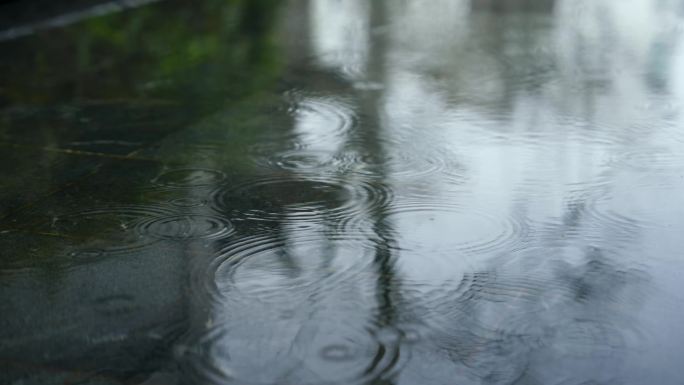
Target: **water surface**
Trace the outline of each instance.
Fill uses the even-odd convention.
[[[0,102],[0,383],[14,384],[312,384],[432,384],[604,385],[680,384],[684,339],[683,250],[684,216],[684,4],[681,0],[587,1],[386,0],[205,1],[86,3],[1,23]]]

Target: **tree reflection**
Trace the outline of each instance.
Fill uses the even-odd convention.
[[[210,169],[195,143],[170,143],[185,135],[202,132],[201,121],[236,106],[272,85],[281,68],[273,41],[278,5],[271,1],[244,1],[166,2],[95,18],[0,44],[12,59],[1,62],[0,84],[2,161],[5,173],[1,198],[3,243],[16,244],[6,248],[0,271],[2,326],[0,356],[0,383],[33,380],[42,383],[89,381],[138,383],[154,371],[174,371],[172,347],[198,318],[206,318],[206,311],[188,288],[197,288],[188,273],[206,265],[206,260],[220,244],[207,237],[215,226],[209,222],[191,224],[193,218],[210,218],[205,202],[224,174]],[[152,225],[161,231],[154,234],[146,232]],[[169,221],[161,229],[154,221]]]

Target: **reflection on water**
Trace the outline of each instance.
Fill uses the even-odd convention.
[[[680,0],[591,1],[545,0],[395,1],[257,0],[225,2],[164,1],[64,25],[44,22],[39,30],[0,43],[12,59],[0,63],[1,224],[0,229],[0,382],[12,384],[501,384],[678,384],[682,345],[681,234],[684,229],[684,3]]]

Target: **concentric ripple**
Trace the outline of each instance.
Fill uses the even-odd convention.
[[[433,150],[424,154],[418,154],[410,152],[400,152],[396,154],[389,154],[385,159],[383,166],[392,177],[399,178],[417,178],[429,176],[441,177],[441,180],[455,181],[459,181],[463,180],[463,167],[451,159],[452,155]]]
[[[336,145],[341,143],[341,139],[346,135],[354,123],[354,112],[347,104],[338,99],[326,97],[319,97],[317,98],[307,98],[297,103],[293,111],[296,120],[294,129],[299,141],[303,147],[310,147],[318,145],[328,145],[332,144]]]
[[[317,151],[334,151],[342,144],[355,124],[355,114],[351,106],[341,99],[332,97],[318,97],[304,96],[292,93],[293,105],[289,110],[294,119],[294,125],[292,129],[283,135],[275,138],[271,136],[250,149],[258,158],[265,157],[269,158],[274,151],[283,150],[300,150],[305,149]]]
[[[508,250],[523,242],[528,231],[527,225],[524,219],[511,212],[496,213],[484,208],[476,206],[466,207],[450,204],[435,203],[427,201],[412,201],[395,204],[389,209],[386,219],[401,231],[405,229],[403,237],[397,241],[399,250],[418,251],[425,253],[434,253],[447,254],[455,252],[478,254],[492,254],[499,251]]]
[[[216,325],[191,344],[189,349],[183,352],[182,362],[187,365],[189,373],[202,381],[219,384],[228,381],[249,384],[362,384],[388,376],[401,365],[401,333],[395,329],[384,327],[368,319],[364,310],[351,317],[348,309],[375,308],[373,297],[365,294],[372,291],[375,284],[377,244],[363,237],[344,234],[326,235],[311,230],[295,230],[286,234],[265,234],[243,238],[225,247],[207,268],[207,278],[203,279],[214,302],[213,308],[231,309],[216,318]],[[243,321],[254,316],[251,322]]]
[[[264,167],[281,171],[290,171],[302,174],[320,175],[322,173],[344,173],[370,178],[395,178],[403,180],[430,177],[438,178],[443,183],[461,183],[464,179],[464,171],[461,165],[451,159],[450,155],[434,149],[426,153],[419,153],[400,151],[381,155],[354,151],[346,151],[336,152],[306,149],[296,149],[273,154],[260,158],[259,164]]]
[[[643,291],[647,276],[632,264],[625,264],[624,256],[596,248],[558,248],[545,246],[518,250],[490,260],[479,268],[466,273],[460,281],[454,280],[453,285],[424,293],[406,292],[404,306],[420,325],[421,346],[443,350],[454,362],[461,363],[475,378],[490,378],[494,375],[503,377],[501,383],[509,383],[520,376],[528,364],[525,358],[530,351],[545,349],[564,358],[577,357],[602,357],[632,346],[639,346],[643,343],[634,329],[630,317],[639,307],[638,293]]]
[[[158,238],[170,240],[211,239],[226,237],[233,233],[234,227],[228,220],[217,216],[202,215],[196,214],[191,214],[187,215],[175,215],[148,219],[139,225],[140,233]]]
[[[436,146],[429,151],[421,152],[404,151],[411,146],[407,144],[388,143],[386,153],[382,154],[371,153],[343,152],[335,157],[342,170],[375,178],[394,178],[402,180],[418,179],[426,177],[440,178],[441,182],[456,182],[464,180],[464,171],[462,166],[454,159],[454,155]]]
[[[333,221],[340,221],[342,228],[352,228],[354,224],[366,216],[368,212],[388,204],[392,199],[392,194],[383,184],[361,179],[319,178],[298,179],[279,177],[260,180],[230,189],[219,189],[213,196],[213,202],[218,212],[229,213],[231,218],[240,218],[254,221],[279,222],[286,220],[290,223],[306,223],[329,224]]]
[[[57,216],[50,226],[50,231],[80,244],[82,248],[71,250],[74,256],[83,254],[92,255],[88,250],[97,250],[98,254],[117,252],[127,252],[148,246],[159,240],[174,240],[215,239],[229,236],[235,231],[234,227],[230,221],[218,216],[195,214],[186,214],[180,215],[171,210],[155,206],[116,206],[97,209],[80,211]]]
[[[155,242],[157,238],[146,236],[149,232],[141,230],[151,219],[169,217],[175,214],[171,211],[157,206],[112,206],[69,213],[56,216],[48,226],[50,231],[59,235],[76,241],[90,249],[95,248],[109,253],[114,252],[126,252],[145,247]]]
[[[334,322],[321,323],[309,322],[302,327],[295,340],[294,349],[297,355],[301,357],[308,370],[325,383],[362,383],[388,374],[400,361],[400,352],[399,348],[400,334],[397,330],[386,328],[360,328],[341,322]]]
[[[346,151],[338,152],[322,150],[308,149],[296,149],[270,154],[259,159],[259,164],[263,167],[281,171],[290,171],[300,173],[305,173],[318,174],[324,172],[332,172],[341,173],[349,171],[355,171],[366,168],[371,164],[368,158],[358,153],[351,151]]]
[[[179,169],[169,170],[161,174],[152,180],[153,183],[158,185],[175,188],[186,188],[195,187],[214,186],[225,179],[225,174],[218,170],[199,168],[185,168]]]
[[[278,320],[259,320],[252,322],[233,323],[215,328],[204,334],[192,348],[181,352],[182,361],[187,371],[203,382],[222,383],[229,381],[243,384],[274,385],[284,383],[306,385],[341,384],[365,384],[371,381],[388,377],[393,371],[398,369],[402,362],[399,346],[400,336],[395,329],[378,327],[368,323],[354,324],[340,321],[322,320],[309,320],[302,323]]]
[[[489,265],[464,274],[462,279],[449,287],[443,287],[412,299],[413,303],[419,304],[418,311],[436,333],[443,335],[439,340],[445,340],[443,334],[460,333],[476,334],[483,339],[498,339],[503,331],[511,337],[529,336],[531,340],[537,340],[547,335],[547,330],[562,321],[575,320],[588,315],[595,317],[608,310],[617,308],[627,313],[639,303],[636,293],[640,292],[647,281],[647,276],[633,264],[616,263],[613,253],[592,247],[585,248],[567,247],[534,247],[513,252],[488,261]],[[624,314],[616,314],[616,319],[623,319]]]
[[[573,192],[566,201],[565,211],[559,221],[545,227],[547,235],[551,231],[556,232],[556,238],[560,233],[564,237],[581,237],[594,240],[599,240],[609,234],[612,239],[619,239],[625,241],[632,240],[642,227],[653,225],[642,219],[625,214],[630,211],[628,207],[616,207],[617,201],[612,197],[609,189],[590,193],[583,191]]]
[[[263,160],[262,165],[270,168],[284,170],[302,172],[312,171],[317,172],[328,169],[334,169],[334,155],[327,151],[296,150],[287,151],[268,156]]]
[[[207,205],[207,199],[197,199],[185,197],[183,198],[176,198],[169,201],[170,204],[176,207],[183,209],[195,208]]]
[[[223,249],[215,260],[209,267],[208,276],[209,291],[217,301],[256,301],[272,303],[291,303],[308,298],[312,294],[333,290],[342,283],[361,279],[361,276],[371,270],[376,245],[372,242],[362,238],[339,236],[327,238],[314,234],[309,234],[282,239],[272,236],[256,236],[245,238]]]

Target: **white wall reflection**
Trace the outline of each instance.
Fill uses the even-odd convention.
[[[337,153],[344,144],[345,140],[350,134],[355,117],[355,113],[350,105],[337,98],[327,97],[305,97],[295,103],[295,121],[293,127],[293,132],[296,136],[296,147],[300,147],[320,156],[329,157]]]
[[[311,38],[312,48],[318,63],[325,68],[334,70],[350,80],[358,80],[365,74],[370,41],[370,23],[369,2],[364,0],[313,0],[310,2]]]

